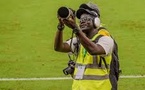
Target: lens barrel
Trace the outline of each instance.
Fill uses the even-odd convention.
[[[65,75],[72,74],[74,72],[74,68],[69,66],[70,67],[68,67],[64,69],[63,68],[63,72]]]
[[[70,16],[72,12],[69,8],[65,7],[60,7],[57,12],[58,14],[61,18],[65,18],[66,19],[70,17],[68,16]]]

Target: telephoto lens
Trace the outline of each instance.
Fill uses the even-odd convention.
[[[63,18],[67,19],[71,16],[70,15],[74,14],[73,13],[69,8],[65,7],[60,7],[57,12],[60,17]]]

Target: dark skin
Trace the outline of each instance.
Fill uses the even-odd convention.
[[[102,46],[99,45],[95,43],[90,40],[98,31],[98,30],[93,27],[93,24],[91,18],[90,20],[91,16],[92,15],[86,14],[82,14],[80,20],[79,26],[76,24],[75,17],[74,17],[70,19],[63,19],[59,18],[59,23],[62,25],[66,25],[71,28],[71,29],[76,28],[80,31],[76,34],[77,38],[79,38],[80,42],[83,46],[89,53],[89,54],[94,55],[98,55],[105,54],[105,51]],[[70,52],[71,50],[70,46],[66,43],[63,43],[63,29],[62,31],[58,30],[57,30],[55,38],[54,47],[55,50],[61,52]]]

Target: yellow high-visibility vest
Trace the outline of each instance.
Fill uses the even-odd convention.
[[[80,47],[78,55],[76,62],[74,74],[73,79],[74,79],[73,81],[72,90],[111,90],[111,84],[109,80],[109,69],[106,68],[104,62],[102,62],[101,68],[99,65],[100,60],[100,56],[98,55],[90,55],[81,44]],[[78,71],[78,67],[79,67],[83,66],[85,67],[83,74],[84,75],[80,78],[75,78],[80,75],[77,75]],[[110,33],[106,32],[100,30],[92,39],[93,40],[97,38],[100,34],[103,35],[109,36],[109,34]],[[109,56],[105,56],[106,63],[108,66],[109,67],[112,57],[111,55],[107,55]]]

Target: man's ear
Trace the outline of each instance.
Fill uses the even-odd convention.
[[[93,19],[93,24],[95,28],[101,27],[100,26],[100,18],[96,17]]]

